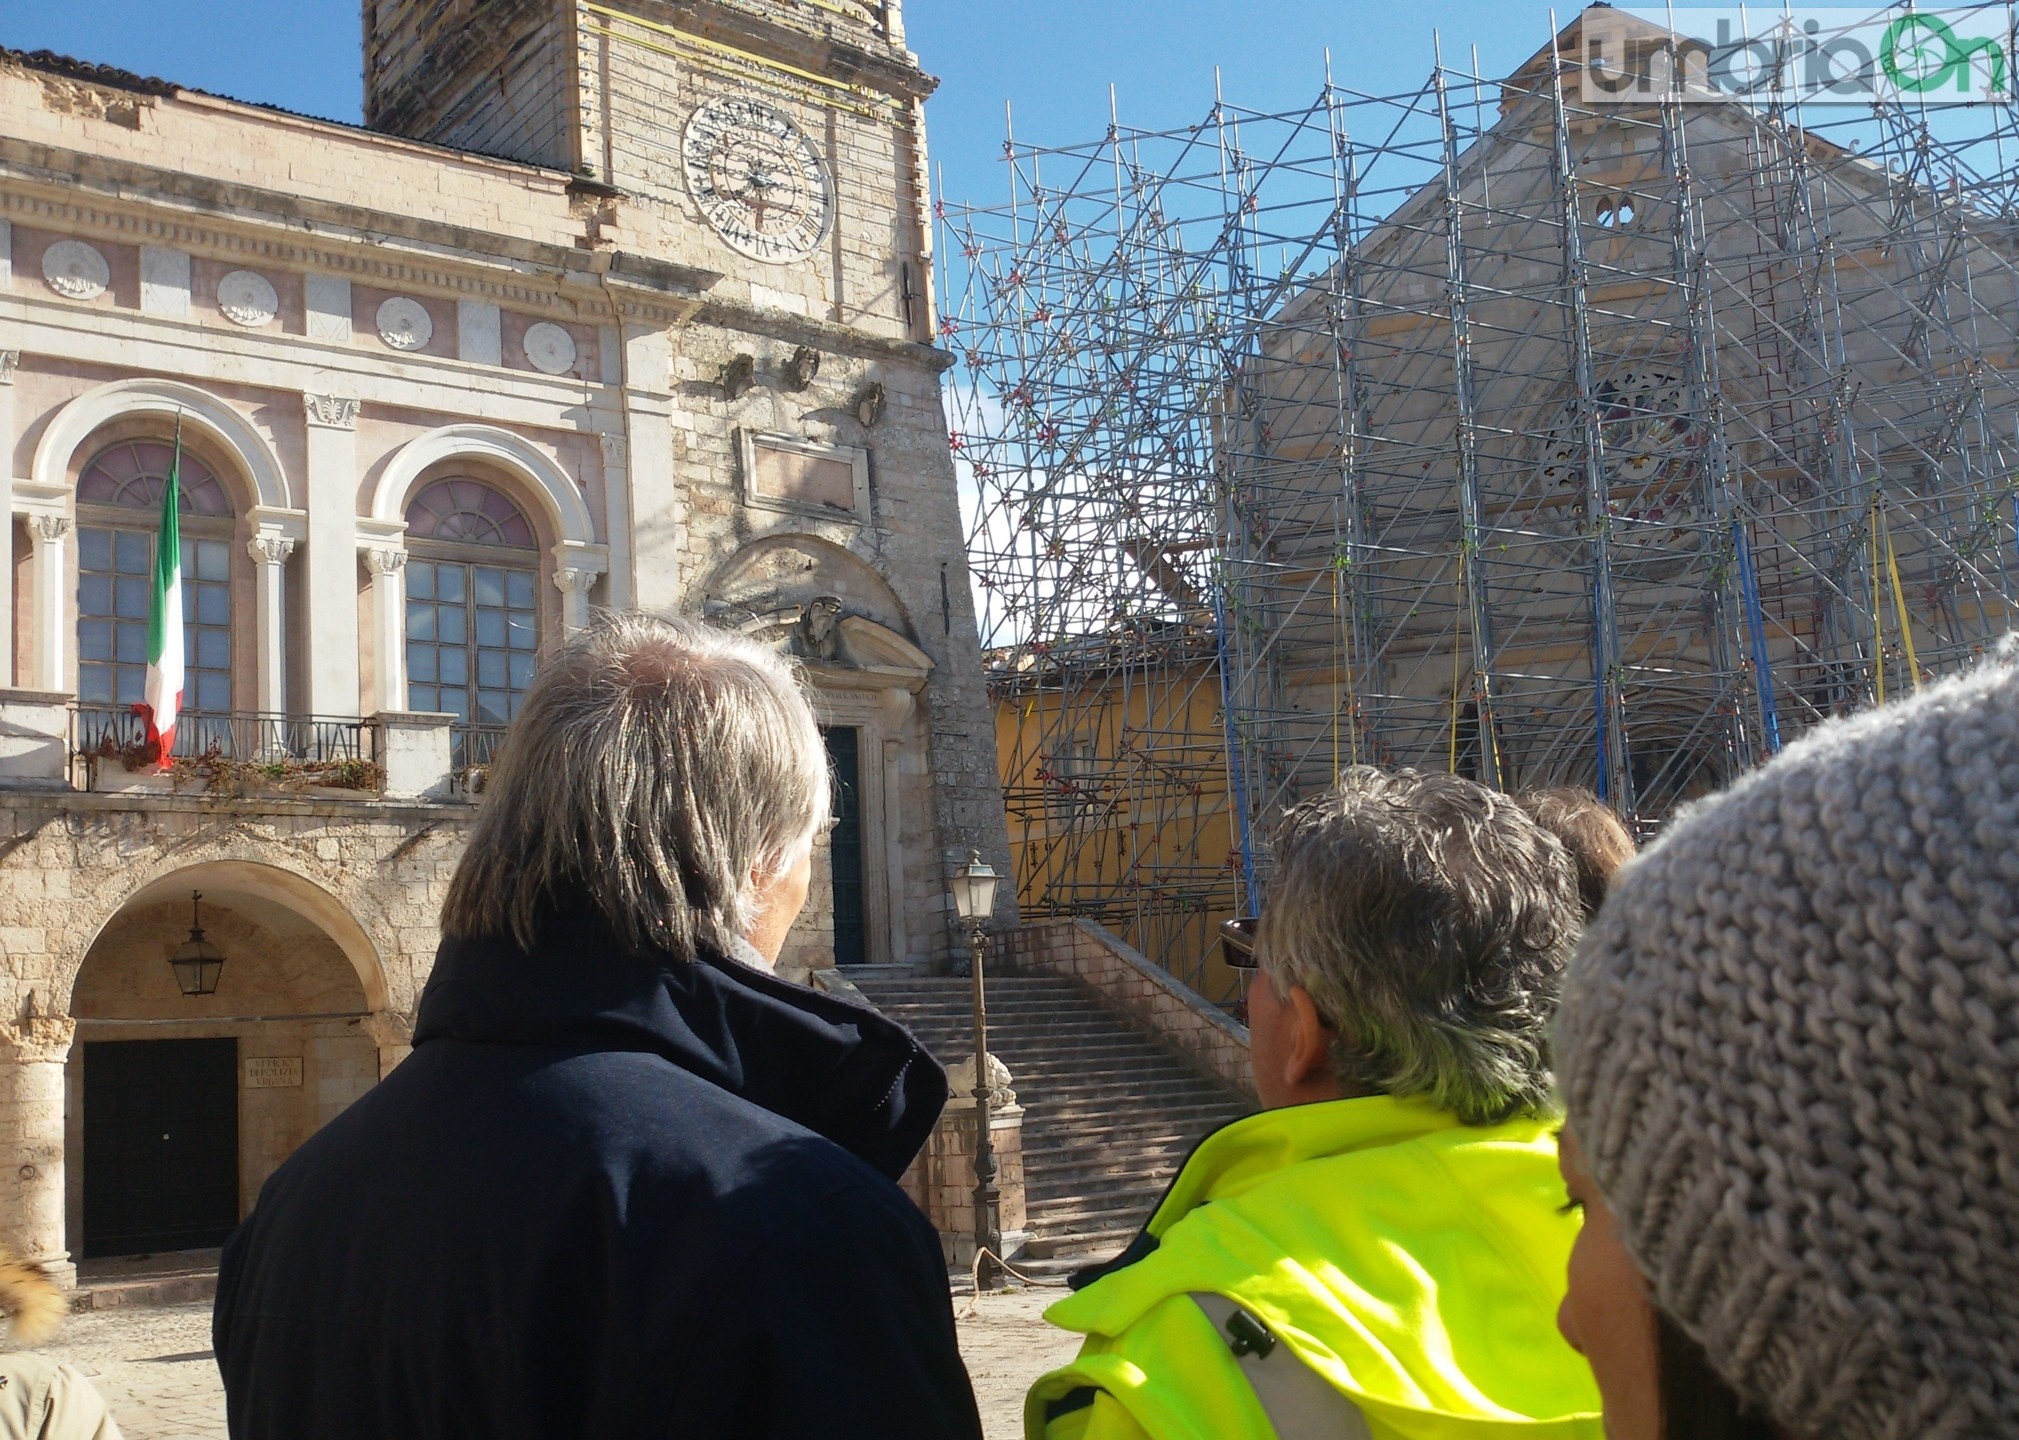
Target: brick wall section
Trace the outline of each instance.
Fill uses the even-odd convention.
[[[998,937],[998,953],[1008,968],[1028,973],[1051,973],[1077,979],[1191,1061],[1197,1068],[1251,1096],[1255,1094],[1245,1027],[1096,923],[1083,919],[1057,919],[1016,926]]]

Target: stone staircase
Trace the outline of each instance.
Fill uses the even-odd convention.
[[[1050,976],[992,975],[988,979],[989,1047],[1009,1068],[1018,1101],[1025,1108],[1022,1135],[1030,1240],[1022,1256],[1041,1261],[1098,1259],[1121,1248],[1141,1226],[1181,1163],[1204,1134],[1254,1108],[1248,1098],[1199,1072],[1076,981]],[[969,980],[920,976],[892,967],[850,967],[846,976],[872,1004],[907,1027],[948,1067],[973,1052]]]

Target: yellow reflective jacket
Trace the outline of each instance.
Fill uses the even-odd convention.
[[[1184,1167],[1132,1251],[1154,1248],[1048,1308],[1047,1320],[1088,1337],[1076,1361],[1039,1379],[1025,1402],[1025,1434],[1032,1440],[1299,1440],[1304,1432],[1371,1436],[1371,1440],[1602,1440],[1599,1397],[1585,1362],[1561,1340],[1554,1323],[1577,1218],[1564,1212],[1550,1125],[1533,1118],[1474,1128],[1425,1103],[1368,1097],[1281,1108],[1241,1119],[1208,1136]],[[1259,1375],[1298,1380],[1344,1411],[1349,1423],[1289,1420]]]

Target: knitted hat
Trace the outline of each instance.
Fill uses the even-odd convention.
[[[1943,1437],[2019,1437],[2019,671],[1997,663],[1899,704],[1820,728],[1723,795],[1690,810],[1620,876],[1569,970],[1555,1049],[1571,1130],[1663,1312],[1690,1334],[1736,1391],[1804,1440],[1939,1440]]]

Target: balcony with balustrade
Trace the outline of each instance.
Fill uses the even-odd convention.
[[[327,802],[398,802],[461,805],[476,794],[503,737],[504,726],[466,724],[449,714],[385,712],[362,718],[196,710],[181,712],[166,756],[149,740],[144,719],[129,706],[81,703],[66,693],[0,689],[0,789],[64,790],[145,798],[152,794],[205,795],[215,799],[312,799]]]

